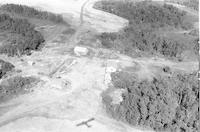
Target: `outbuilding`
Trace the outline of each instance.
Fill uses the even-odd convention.
[[[86,47],[76,46],[74,49],[74,53],[78,56],[82,56],[87,55],[89,51],[88,50]]]

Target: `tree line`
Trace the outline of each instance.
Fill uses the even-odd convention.
[[[63,18],[62,15],[52,13],[45,11],[40,11],[34,8],[23,5],[11,4],[4,4],[6,5],[2,5],[0,9],[7,12],[16,14],[26,17],[41,19],[46,20],[52,21],[56,23],[66,23]]]

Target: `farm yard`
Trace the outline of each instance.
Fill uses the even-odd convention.
[[[63,0],[56,2],[52,0],[42,1],[37,0],[33,1],[19,0],[0,0],[3,5],[0,9],[6,14],[0,13],[0,51],[7,51],[0,54],[1,75],[0,84],[0,131],[7,132],[63,132],[67,131],[78,132],[131,132],[180,131],[192,132],[199,131],[200,127],[198,119],[198,83],[197,74],[199,66],[198,57],[198,16],[195,10],[182,5],[177,6],[171,1],[164,4],[163,2],[127,2],[117,1]],[[2,48],[2,46],[11,46],[14,50],[5,50],[11,47]],[[14,26],[8,28],[7,23]]]

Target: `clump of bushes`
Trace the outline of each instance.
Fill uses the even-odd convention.
[[[122,95],[123,101],[119,104],[112,104],[112,99],[109,95],[104,92],[102,100],[108,114],[115,119],[123,121],[131,125],[136,126],[140,126],[144,127],[149,128],[149,127],[156,131],[186,132],[196,132],[200,130],[199,117],[199,107],[198,109],[199,95],[198,80],[195,74],[173,73],[171,77],[159,77],[155,78],[151,81],[146,80],[140,81],[135,77],[131,74],[123,72],[117,72],[112,74],[112,82],[115,88],[120,89],[124,89],[127,91]]]
[[[0,100],[2,101],[6,101],[12,98],[21,94],[23,94],[27,93],[29,88],[31,88],[31,84],[34,84],[38,82],[38,79],[37,79],[33,77],[26,77],[17,76],[10,78],[1,82],[0,87]]]
[[[40,19],[47,20],[57,23],[66,23],[63,18],[62,15],[55,14],[48,12],[44,11],[40,11],[35,9],[34,8],[23,5],[11,4],[4,4],[6,5],[2,5],[0,9],[7,12],[16,14],[26,17],[35,18]]]
[[[0,79],[7,73],[13,70],[14,69],[14,65],[10,63],[0,59]]]
[[[5,33],[8,37],[6,41],[0,46],[0,53],[4,53],[9,55],[10,56],[18,55],[27,54],[32,50],[37,50],[45,40],[41,33],[35,30],[33,25],[31,24],[25,19],[11,18],[9,15],[5,14],[0,14],[0,31]]]

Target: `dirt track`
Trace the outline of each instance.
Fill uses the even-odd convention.
[[[86,1],[88,1],[85,7],[84,12],[84,21],[89,25],[97,30],[97,31],[102,32],[116,32],[128,24],[128,21],[125,19],[112,14],[108,13],[92,8],[93,4],[97,1],[100,1],[98,0],[66,0],[59,0],[56,2],[52,0],[44,0],[46,1],[37,0],[31,1],[33,0],[0,0],[0,3],[18,3],[27,5],[31,5],[35,7],[40,7],[40,8],[48,11],[52,11],[57,13],[68,14],[64,16],[68,17],[67,16],[69,13],[71,17],[68,19],[72,20],[72,19],[75,20],[80,17],[81,7]],[[72,25],[73,24],[75,24],[73,20]]]
[[[139,67],[136,73],[143,79],[150,79],[158,73],[164,66],[168,66],[172,69],[181,70],[185,72],[191,72],[198,69],[198,62],[174,62],[160,58],[131,58],[127,56],[113,52],[112,54],[115,54],[116,58],[100,58],[98,55],[92,58],[86,57],[79,57],[73,56],[68,53],[62,54],[52,48],[50,43],[46,45],[51,48],[45,48],[40,52],[36,52],[29,56],[24,56],[22,61],[18,58],[12,58],[1,55],[0,58],[9,61],[15,65],[17,69],[21,69],[24,71],[20,74],[25,76],[34,75],[41,79],[42,81],[39,85],[34,87],[34,92],[20,97],[0,106],[6,108],[12,106],[14,107],[0,117],[0,131],[5,132],[33,132],[37,131],[42,132],[64,132],[68,131],[79,132],[103,132],[139,132],[146,131],[130,127],[121,122],[117,122],[107,117],[101,106],[101,99],[100,94],[108,87],[105,81],[105,75],[110,73],[105,73],[107,65],[119,69],[129,67]],[[86,13],[87,15],[85,20],[90,23],[92,27],[96,29],[100,32],[104,31],[111,32],[116,31],[123,27],[128,22],[114,15],[93,9],[92,7],[93,1],[87,5]],[[96,118],[95,121],[91,122],[92,127],[88,128],[85,126],[76,127],[76,124],[88,119],[92,117]],[[47,76],[55,70],[57,72],[51,77]],[[79,4],[76,9],[80,9],[82,1],[78,0]],[[55,6],[63,7],[63,1],[59,4]],[[93,49],[96,53],[101,49]],[[62,45],[58,45],[57,48],[63,48]],[[78,14],[75,10],[74,14]],[[31,64],[35,61],[35,65]],[[75,1],[71,0],[72,1],[69,5]]]

